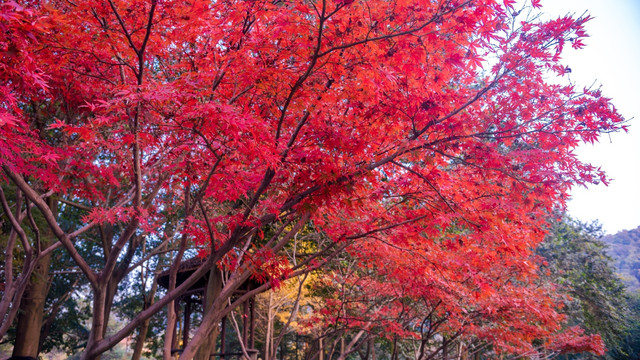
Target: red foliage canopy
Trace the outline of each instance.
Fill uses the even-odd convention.
[[[559,61],[563,45],[581,46],[586,18],[564,17],[547,22],[521,17],[511,1],[479,0],[323,0],[311,1],[255,0],[187,1],[159,0],[6,2],[0,6],[0,91],[4,98],[0,111],[0,161],[6,181],[14,182],[45,214],[49,210],[39,196],[55,194],[73,202],[86,204],[92,209],[77,229],[63,230],[53,216],[46,220],[94,285],[108,280],[123,248],[136,232],[163,236],[161,226],[170,212],[183,217],[181,234],[199,244],[212,244],[213,259],[269,254],[277,258],[281,243],[256,240],[266,227],[302,218],[340,244],[347,243],[368,262],[394,273],[399,285],[415,282],[414,291],[449,291],[451,309],[463,309],[459,301],[481,303],[487,315],[508,296],[519,302],[517,294],[505,290],[505,280],[530,285],[536,267],[528,262],[532,248],[542,239],[542,222],[555,205],[562,205],[570,186],[606,180],[601,171],[578,161],[572,150],[581,141],[594,142],[600,133],[620,129],[622,118],[598,91],[559,84],[551,74],[563,75],[569,69]],[[102,223],[126,224],[105,257],[105,269],[95,270],[77,254],[73,240]],[[106,340],[94,333],[87,352],[97,354],[126,334],[127,328]],[[421,256],[429,259],[407,267],[407,260]],[[199,343],[193,341],[183,356],[188,357]],[[389,248],[411,249],[409,256]],[[477,299],[469,298],[467,291],[476,291]],[[436,274],[445,268],[447,277]]]

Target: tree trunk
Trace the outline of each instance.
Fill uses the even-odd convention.
[[[131,360],[140,360],[146,339],[150,323],[150,319],[147,319],[140,325],[139,332],[136,338],[136,342]]]
[[[448,341],[445,336],[444,338],[443,336],[442,353],[442,358],[443,360],[447,360],[448,356]]]
[[[44,314],[44,307],[49,289],[49,274],[52,252],[50,252],[38,259],[33,270],[21,301],[19,313],[17,318],[16,335],[12,356],[34,357],[37,358],[40,348],[41,329],[43,324]],[[42,234],[40,248],[45,249],[56,241],[55,234],[48,228],[44,228],[39,230]],[[47,202],[54,215],[57,215],[57,202],[52,198],[48,198]]]
[[[364,329],[358,332],[348,344],[345,344],[345,339],[343,334],[340,339],[340,354],[337,360],[345,360],[348,355],[352,352],[363,344],[363,343],[356,345],[360,338],[366,333]]]
[[[370,352],[371,356],[371,360],[376,360],[375,342],[375,339],[372,335],[371,338],[369,340]]]
[[[203,307],[205,313],[207,313],[211,308],[215,299],[219,296],[223,286],[222,281],[222,274],[218,267],[214,266],[209,273],[204,302]],[[215,326],[209,334],[208,333],[207,339],[200,347],[196,353],[194,360],[209,360],[216,349],[216,345],[219,332],[219,326]]]
[[[131,360],[140,360],[148,332],[151,319],[147,319],[140,325],[138,334],[136,338],[136,342]],[[151,290],[145,297],[143,304],[143,310],[145,310],[154,303],[155,294],[157,289],[157,278],[153,285]]]
[[[12,356],[38,357],[40,339],[40,332],[43,320],[43,312],[48,290],[48,276],[51,257],[51,252],[40,259],[37,263],[21,302],[19,313],[17,319],[16,336]]]
[[[165,331],[164,341],[163,348],[163,360],[171,360],[171,352],[173,343],[177,336],[175,329],[177,323],[176,306],[178,300],[173,300],[167,304],[167,327]]]
[[[105,292],[104,316],[104,326],[102,330],[102,337],[104,338],[107,333],[111,310],[113,305],[114,298],[116,294],[118,285],[122,280],[125,276],[118,276],[117,272],[115,272],[112,278],[107,284]]]
[[[398,355],[397,350],[398,352],[397,346],[397,342],[398,336],[396,335],[395,334],[393,340],[392,349],[391,360],[396,360],[398,359]]]
[[[93,302],[92,325],[88,341],[81,360],[96,360],[100,359],[100,355],[91,356],[87,354],[92,353],[93,348],[99,341],[103,339],[103,330],[106,325],[106,320],[104,317],[105,313],[106,291],[107,293],[106,285],[98,285],[93,287],[93,295],[94,297]]]
[[[263,355],[265,358],[265,360],[272,360],[271,351],[273,344],[272,327],[273,321],[272,308],[273,296],[273,292],[269,290],[269,298],[267,306],[267,327],[265,336],[264,349]]]

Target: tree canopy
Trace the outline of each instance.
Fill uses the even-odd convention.
[[[580,162],[572,151],[580,142],[595,142],[601,133],[623,129],[623,119],[598,89],[581,89],[562,79],[571,69],[560,61],[564,46],[583,47],[585,16],[542,21],[535,15],[539,0],[520,10],[512,0],[326,0],[298,1],[232,0],[210,1],[133,0],[10,2],[0,4],[0,93],[0,156],[5,260],[1,336],[15,319],[14,310],[38,260],[62,246],[91,287],[92,321],[83,358],[92,359],[114,346],[166,306],[168,330],[176,323],[173,302],[204,274],[220,268],[224,281],[180,358],[192,359],[223,316],[244,299],[293,277],[318,270],[346,252],[360,269],[351,275],[363,276],[378,297],[407,298],[415,317],[447,317],[446,336],[466,334],[494,343],[498,351],[522,353],[535,350],[540,341],[547,349],[603,351],[602,343],[581,335],[578,329],[562,333],[552,289],[536,287],[537,267],[532,257],[535,246],[544,239],[545,220],[557,206],[562,207],[571,186],[607,181],[601,170]],[[143,266],[163,266],[166,252],[170,255],[168,290],[156,301],[147,305],[122,328],[108,335],[107,324],[120,283]],[[207,259],[184,283],[176,282],[178,267],[185,255],[196,252]],[[261,279],[262,285],[231,303],[231,294],[250,277]],[[391,318],[406,316],[394,303],[369,309]],[[307,233],[318,234],[299,255],[292,246]],[[73,208],[82,213],[72,223],[62,216]],[[164,355],[169,356],[173,334],[166,333]],[[408,329],[390,324],[385,329],[400,332]],[[55,241],[42,241],[45,227]],[[406,319],[408,327],[417,328],[416,320]],[[22,257],[14,269],[13,253]]]

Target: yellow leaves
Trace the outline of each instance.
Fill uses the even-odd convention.
[[[309,284],[317,280],[317,274],[311,273],[307,275],[289,279],[283,282],[277,289],[273,289],[268,292],[259,295],[258,300],[261,305],[270,308],[274,318],[281,324],[285,324],[289,322],[289,318],[294,314],[295,318],[290,321],[290,326],[294,330],[302,333],[309,330],[306,323],[313,314],[313,309],[319,309],[322,305],[322,300],[314,296],[310,293],[310,288]]]

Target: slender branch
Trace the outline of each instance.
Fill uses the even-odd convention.
[[[17,186],[38,208],[53,232],[67,250],[73,259],[83,272],[91,284],[97,284],[97,277],[89,265],[79,253],[72,242],[70,236],[62,230],[57,222],[56,218],[49,206],[38,194],[34,189],[29,186],[21,175],[14,172],[7,166],[3,165],[2,167],[5,173]]]
[[[402,164],[394,160],[391,163],[404,169],[417,176],[430,186],[429,187],[431,188],[435,191],[438,196],[447,206],[452,212],[457,213],[457,212],[452,206],[449,202],[435,186],[423,175],[409,167]]]
[[[147,45],[151,34],[151,30],[153,23],[153,18],[157,3],[158,0],[151,0],[151,7],[149,11],[147,23],[146,28],[145,36],[139,50],[136,52],[138,56],[139,65],[138,74],[138,85],[142,85],[143,78],[144,72],[144,56]]]
[[[170,240],[168,236],[162,243],[150,251],[150,252],[137,262],[130,266],[125,272],[129,273],[146,262],[147,261],[154,256],[157,255],[170,252],[175,251],[175,248],[164,249]]]
[[[136,54],[139,52],[132,39],[131,35],[126,28],[126,26],[118,11],[115,6],[115,5],[112,0],[108,0],[110,6],[112,10],[118,21],[118,22],[130,45]]]
[[[238,324],[235,317],[235,311],[231,311],[230,313],[232,321],[234,326],[233,326],[235,331],[241,347],[241,351],[247,360],[252,358],[248,355],[247,349],[247,345],[244,342],[242,338],[241,332],[240,332]]]
[[[36,253],[39,254],[41,251],[41,238],[39,229],[33,217],[31,209],[28,199],[25,202],[26,211],[29,222],[35,236]]]
[[[92,207],[88,206],[75,202],[61,198],[57,198],[55,199],[63,203],[74,207],[81,210],[88,211],[92,211],[93,209]]]
[[[454,12],[466,6],[472,2],[469,0],[453,8],[440,14],[435,15],[428,21],[417,27],[403,31],[379,36],[370,38],[367,38],[347,44],[336,46],[324,51],[324,52],[318,54],[318,57],[322,57],[335,51],[349,48],[371,42],[383,40],[413,34],[423,29],[430,24],[438,20],[441,16],[449,14]]]
[[[21,240],[23,246],[26,254],[27,253],[29,257],[31,253],[31,247],[25,232],[18,220],[12,213],[5,196],[4,191],[0,185],[0,201],[5,214],[9,220],[11,224],[12,228],[18,235]],[[17,207],[16,212],[18,213],[22,210]]]
[[[287,320],[287,321],[281,329],[280,333],[273,346],[274,349],[278,349],[277,348],[283,339],[285,334],[288,332],[288,329],[292,321],[296,319],[299,308],[300,299],[302,294],[302,288],[309,274],[305,273],[302,278],[299,282],[299,286],[298,287],[297,292],[292,311]]]
[[[311,74],[317,62],[322,44],[322,40],[325,20],[327,20],[326,13],[326,5],[327,0],[322,0],[322,10],[319,19],[317,40],[315,49],[310,62],[305,72],[298,78],[289,92],[281,111],[281,114],[279,119],[275,136],[276,143],[278,144],[281,133],[282,126],[290,104],[298,89],[303,85],[305,81]]]
[[[203,218],[204,218],[208,233],[210,240],[211,251],[215,251],[215,238],[213,228],[208,215],[206,212],[201,200],[202,199],[198,199],[198,205],[202,214]]]

